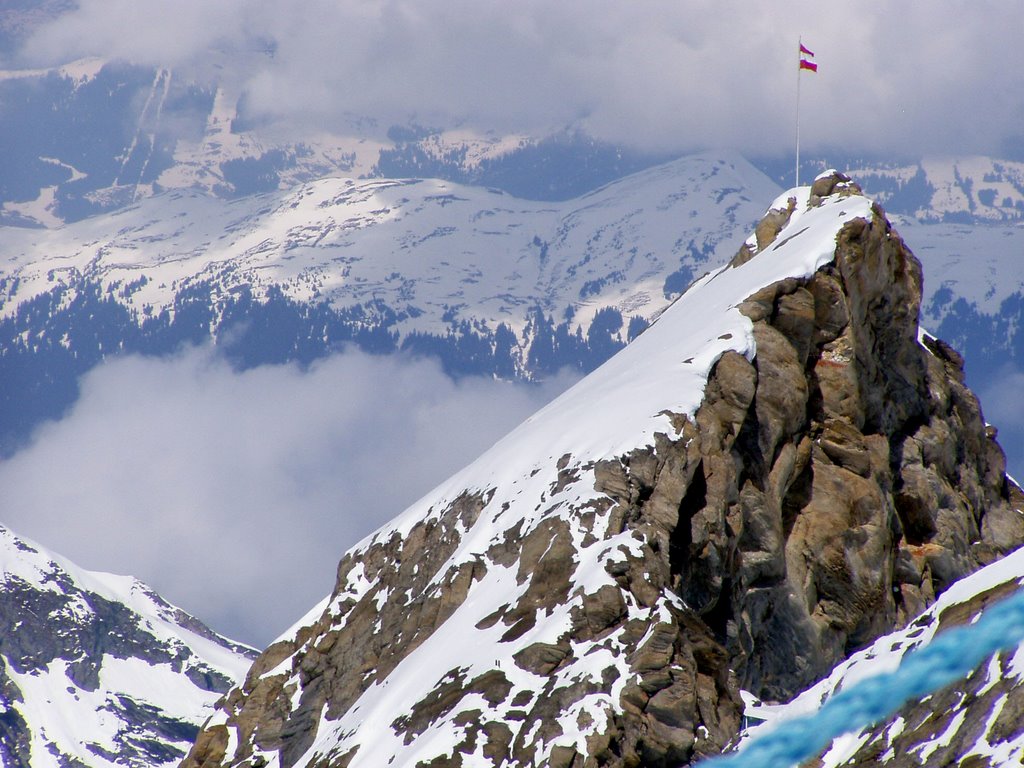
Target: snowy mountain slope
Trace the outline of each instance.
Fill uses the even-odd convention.
[[[664,275],[682,266],[699,270],[721,245],[736,250],[729,234],[754,215],[751,197],[771,192],[771,186],[740,157],[695,156],[632,176],[563,206],[514,199],[501,193],[434,180],[381,180],[323,179],[283,193],[218,204],[196,194],[176,193],[145,201],[109,218],[95,219],[49,231],[4,229],[4,291],[0,312],[9,317],[19,305],[59,286],[73,287],[83,280],[120,299],[141,318],[174,308],[175,295],[202,281],[213,283],[221,296],[247,284],[260,297],[274,284],[295,301],[327,300],[335,309],[377,300],[408,314],[400,330],[443,330],[445,309],[470,306],[475,316],[491,325],[506,320],[518,329],[524,320],[520,307],[538,304],[550,310],[576,309],[586,327],[595,305],[653,314],[665,307]],[[678,221],[692,222],[679,236]]]
[[[228,202],[180,191],[147,199],[116,213],[49,230],[0,227],[0,375],[15,385],[0,387],[0,421],[9,433],[0,436],[8,451],[41,419],[59,416],[73,399],[77,377],[108,356],[125,352],[164,354],[184,344],[216,341],[230,358],[245,366],[296,360],[308,362],[350,342],[375,353],[403,349],[440,357],[449,373],[531,378],[553,374],[564,365],[590,371],[633,336],[696,276],[729,257],[738,243],[735,233],[760,214],[753,200],[773,197],[776,188],[740,157],[689,157],[628,177],[583,197],[558,204],[524,201],[495,191],[434,180],[379,180],[323,179],[292,190]]]
[[[957,224],[921,224],[896,218],[897,225],[915,238],[915,251],[926,265],[928,282],[925,295],[926,321],[943,321],[954,301],[961,299],[978,308],[995,312],[1021,290],[1024,279],[1021,266],[1024,259],[1024,227],[1016,225],[971,227]]]
[[[917,341],[920,268],[867,199],[833,176],[779,198],[732,264],[699,280],[631,345],[341,559],[334,593],[265,653],[201,733],[184,766],[232,764],[341,766],[486,765],[680,765],[722,749],[737,733],[742,710],[737,683],[775,696],[795,694],[854,649],[913,617],[953,580],[1024,541],[1024,521],[1011,505],[1000,450],[985,434],[976,403],[938,341],[930,354]],[[959,482],[962,497],[926,498],[927,488],[949,488]],[[929,555],[915,560],[911,549],[925,542]]]
[[[927,765],[1011,766],[1024,764],[1024,645],[991,657],[966,678],[920,701],[913,701],[887,721],[837,739],[822,757],[821,768],[885,764],[893,767]],[[985,607],[1020,590],[1024,583],[1024,548],[955,583],[927,610],[905,628],[880,638],[836,667],[830,675],[786,704],[767,705],[749,696],[745,715],[753,725],[743,732],[743,744],[783,725],[790,719],[814,712],[835,694],[871,677],[895,670],[908,652],[928,646],[936,634],[950,627],[973,624]]]
[[[0,640],[0,761],[5,766],[147,766],[173,765],[181,759],[217,699],[243,675],[256,651],[222,638],[133,578],[86,571],[0,526],[0,613],[3,625]]]
[[[882,165],[851,165],[849,170],[880,203],[896,212],[910,216],[924,222],[957,221],[964,223],[1019,221],[1024,218],[1024,163],[979,156],[947,158],[924,158],[916,163],[893,167]]]
[[[612,146],[570,131],[543,138],[472,131],[462,128],[429,130],[415,124],[378,126],[377,120],[356,115],[336,116],[330,131],[284,130],[250,114],[249,95],[226,73],[262,67],[274,53],[265,40],[253,39],[247,47],[208,50],[204,75],[165,67],[91,58],[44,69],[0,69],[0,120],[0,134],[8,151],[0,160],[0,222],[29,227],[56,226],[120,208],[166,190],[193,190],[227,199],[288,188],[326,176],[344,174],[361,178],[441,177],[449,181],[495,187],[536,200],[566,200],[669,158]],[[0,9],[0,62],[10,29],[15,36],[68,6],[56,0],[41,13]]]
[[[1024,295],[1024,227],[1018,224],[972,226],[952,223],[924,224],[898,218],[898,226],[915,242],[915,250],[926,269],[925,296],[922,321],[970,358],[1024,362],[1024,339],[1019,333]]]
[[[811,175],[826,167],[838,167],[857,180],[867,194],[886,209],[889,214],[913,219],[921,223],[957,223],[965,225],[1020,222],[1024,217],[1024,163],[1017,159],[976,156],[933,156],[878,159],[852,156],[837,148],[826,156],[805,158],[801,164],[801,175]],[[793,157],[756,159],[755,164],[775,180],[793,179]]]
[[[213,95],[205,86],[178,78],[168,69],[91,58],[44,70],[0,70],[0,134],[6,150],[0,161],[0,222],[29,227],[54,226],[121,207],[159,188],[157,178],[176,164],[175,155],[179,140],[204,133]]]

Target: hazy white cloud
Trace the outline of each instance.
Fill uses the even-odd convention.
[[[80,0],[78,9],[39,32],[28,50],[37,62],[97,53],[186,68],[210,65],[212,55],[234,72],[262,111],[319,129],[349,114],[375,117],[383,127],[413,118],[423,124],[537,133],[574,124],[600,137],[654,149],[685,150],[722,146],[763,153],[789,151],[794,133],[797,40],[800,35],[817,56],[820,72],[802,78],[803,138],[806,147],[830,145],[861,152],[998,153],[1007,142],[1020,142],[1024,103],[1019,74],[1024,68],[1024,48],[1017,39],[1024,26],[1024,5],[993,0],[884,3],[807,0],[767,4],[725,0],[651,0],[642,4],[617,0],[444,0],[311,0],[298,4],[266,0]],[[268,41],[275,42],[274,57],[250,55]]]
[[[32,445],[0,466],[0,485],[4,490],[4,524],[89,569],[134,574],[218,630],[250,642],[266,644],[332,589],[336,564],[345,550],[481,453],[570,382],[565,378],[540,389],[476,378],[454,383],[434,363],[348,352],[325,360],[304,372],[292,366],[269,366],[238,373],[207,351],[192,351],[171,359],[124,358],[101,366],[85,378],[81,397],[70,416],[41,430]]]

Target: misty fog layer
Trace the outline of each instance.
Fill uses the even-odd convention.
[[[224,634],[262,647],[331,591],[336,564],[345,550],[477,456],[571,382],[567,375],[540,387],[481,379],[450,380],[434,362],[344,352],[302,370],[294,366],[266,366],[237,373],[210,350],[198,349],[167,359],[123,358],[103,365],[85,377],[80,399],[66,419],[41,427],[30,446],[0,466],[0,487],[4,488],[4,524],[86,568],[132,574]]]

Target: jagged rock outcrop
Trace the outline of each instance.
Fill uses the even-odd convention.
[[[809,279],[780,281],[749,297],[739,308],[753,321],[757,353],[748,371],[739,356],[720,362],[696,420],[699,428],[704,409],[722,412],[721,399],[733,413],[706,426],[702,434],[725,434],[735,439],[703,458],[706,476],[719,475],[690,521],[692,538],[678,586],[684,599],[710,621],[727,647],[742,686],[763,698],[785,700],[823,675],[850,652],[917,615],[949,584],[1024,542],[1024,519],[1009,499],[1013,484],[1005,477],[1005,460],[973,394],[963,384],[962,359],[942,342],[917,331],[922,276],[919,264],[876,208],[871,220],[855,219],[840,230],[834,260]],[[824,177],[811,189],[811,201],[829,194],[839,179]],[[737,405],[748,404],[741,423],[736,422]],[[758,383],[748,400],[751,379]]]
[[[741,687],[764,699],[789,699],[855,650],[912,618],[950,583],[1024,542],[1024,520],[1010,500],[1015,488],[1005,475],[1003,455],[963,380],[960,361],[950,348],[918,331],[921,267],[885,219],[848,179],[835,175],[780,199],[730,267],[701,279],[630,347],[393,523],[351,550],[340,563],[335,591],[299,628],[268,649],[199,736],[184,768],[224,765],[399,766],[677,766],[723,750],[736,737],[743,708]]]

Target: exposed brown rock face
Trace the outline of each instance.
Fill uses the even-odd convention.
[[[839,235],[835,261],[807,281],[783,281],[747,299],[740,308],[753,321],[758,353],[752,364],[732,353],[719,361],[696,417],[695,444],[700,446],[675,475],[688,482],[663,508],[679,510],[679,523],[661,511],[674,552],[675,587],[726,647],[740,686],[767,700],[786,700],[828,672],[842,658],[919,613],[949,584],[1024,542],[1024,520],[1011,502],[1003,451],[987,432],[977,400],[963,385],[962,358],[940,341],[924,336],[924,348],[916,341],[921,282],[920,265],[878,211],[873,221],[853,220]],[[651,513],[656,500],[632,456],[622,466]],[[765,218],[777,229],[776,213]]]
[[[692,539],[679,585],[685,600],[699,610],[727,647],[741,685],[766,699],[785,700],[830,670],[836,662],[894,626],[905,624],[952,582],[1024,542],[1024,522],[1011,503],[1002,450],[987,433],[976,398],[963,385],[962,360],[942,342],[924,336],[924,347],[916,341],[921,277],[919,264],[878,211],[872,221],[854,220],[839,233],[835,261],[806,282],[788,281],[774,285],[746,300],[740,309],[754,322],[757,347],[753,373],[742,371],[742,358],[732,361],[726,376],[720,363],[697,426],[720,390],[735,402],[755,377],[757,388],[725,454],[711,452],[703,459],[708,479],[704,506],[691,517]],[[727,432],[724,418],[703,433]],[[711,482],[712,474],[726,474],[728,482]]]
[[[616,459],[585,463],[563,455],[540,502],[554,510],[534,523],[509,527],[474,559],[455,556],[478,516],[501,517],[489,492],[468,492],[401,535],[378,541],[341,561],[335,593],[325,613],[291,640],[268,649],[242,687],[229,694],[184,766],[262,765],[275,754],[285,768],[306,756],[325,723],[341,721],[371,685],[378,684],[467,604],[474,587],[504,568],[516,574],[506,602],[475,620],[475,631],[494,632],[495,667],[482,673],[453,668],[389,726],[409,746],[430,729],[443,727],[461,738],[417,765],[680,766],[722,750],[738,732],[741,686],[768,700],[785,700],[822,676],[849,653],[913,617],[954,580],[1024,542],[1024,522],[1011,504],[1003,454],[986,430],[977,401],[964,386],[960,359],[938,340],[918,341],[921,268],[877,208],[870,221],[854,218],[839,233],[834,261],[808,279],[780,281],[747,298],[739,308],[752,321],[757,350],[753,362],[732,351],[717,360],[694,418],[673,414],[674,432]],[[777,238],[795,208],[770,213],[735,263],[743,264]],[[312,765],[360,765],[360,749],[339,732],[337,748],[317,748]],[[577,586],[573,573],[602,546],[604,585],[591,591]],[[835,176],[815,182],[811,203],[858,190]],[[615,659],[597,674],[585,674],[582,665],[596,653]],[[533,641],[531,633],[545,622],[563,621],[556,636]],[[571,745],[555,741],[573,727],[586,734]]]
[[[417,524],[403,541],[398,535],[371,548],[360,558],[346,556],[338,566],[338,614],[324,613],[315,623],[301,629],[293,640],[279,642],[269,647],[255,663],[242,686],[230,692],[223,706],[234,714],[228,723],[237,730],[240,747],[235,755],[225,755],[228,738],[227,725],[215,726],[201,733],[186,765],[212,766],[246,760],[262,765],[260,753],[279,751],[282,765],[290,765],[308,749],[315,735],[315,725],[325,705],[329,712],[343,712],[372,682],[385,679],[399,661],[440,625],[464,599],[473,574],[465,569],[450,573],[440,589],[428,583],[459,542],[458,525],[471,526],[486,501],[485,496],[466,494],[450,506],[443,515]],[[370,590],[354,598],[344,595],[352,588],[349,578],[356,567],[362,571],[360,582],[372,583]],[[414,597],[407,603],[393,599],[396,592]],[[293,662],[278,674],[272,672],[287,659]],[[379,609],[377,600],[391,593]],[[292,706],[291,698],[298,695],[298,706]],[[297,670],[298,680],[289,679]]]

